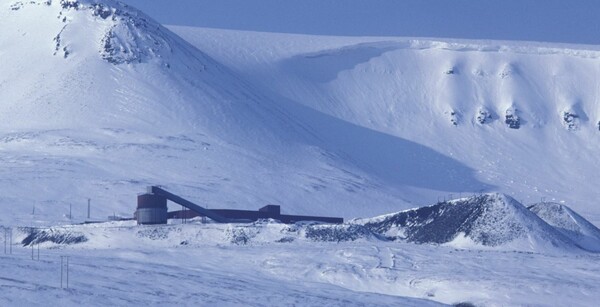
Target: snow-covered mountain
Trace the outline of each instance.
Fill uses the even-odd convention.
[[[268,203],[280,203],[291,212],[350,216],[372,216],[428,203],[447,193],[499,190],[527,203],[542,197],[565,201],[595,223],[600,213],[593,206],[593,184],[600,173],[596,157],[600,144],[590,141],[600,136],[595,80],[600,70],[595,64],[599,52],[584,46],[558,46],[541,44],[368,38],[321,37],[173,27],[187,42],[137,10],[114,1],[3,1],[0,21],[5,33],[0,39],[0,56],[5,64],[0,77],[5,189],[4,203],[21,203],[21,218],[30,221],[36,202],[38,213],[65,215],[73,202],[83,217],[87,197],[102,205],[97,215],[128,214],[133,208],[133,195],[149,184],[162,184],[212,207],[256,208]]]
[[[597,81],[600,75],[599,52],[596,46],[515,42],[450,40],[378,37],[335,37],[248,32],[184,27],[169,27],[174,31],[219,61],[235,69],[262,88],[344,121],[403,140],[416,143],[453,160],[438,164],[431,156],[421,162],[422,154],[411,150],[392,163],[382,158],[384,167],[395,174],[408,174],[413,166],[425,173],[439,173],[436,179],[428,178],[427,187],[437,191],[419,191],[402,182],[405,198],[428,204],[448,192],[462,192],[480,188],[507,193],[524,203],[538,202],[542,197],[564,202],[596,223],[600,220],[596,206],[595,184],[600,178],[598,157],[600,146],[595,140],[600,138],[600,110]],[[458,165],[466,168],[467,172],[447,171]]]
[[[0,305],[143,305],[287,305],[390,305],[415,306],[444,304],[463,305],[591,305],[599,292],[600,253],[586,252],[597,228],[563,207],[522,207],[542,197],[569,206],[596,224],[600,221],[595,192],[599,166],[597,83],[599,51],[592,46],[373,37],[332,37],[258,33],[163,26],[136,9],[112,0],[0,0],[0,231],[5,253],[0,256]],[[303,223],[288,225],[270,221],[242,224],[215,224],[198,219],[169,221],[169,225],[136,225],[134,220],[84,224],[84,220],[106,219],[107,215],[131,216],[138,194],[148,185],[158,185],[208,208],[258,209],[266,204],[280,204],[285,214],[367,217],[400,212],[339,225]],[[62,283],[65,266],[71,269],[69,290]],[[91,199],[91,218],[86,218],[87,200]],[[437,201],[436,205],[403,211]]]
[[[0,111],[2,182],[1,206],[10,208],[16,217],[1,217],[3,224],[65,219],[71,204],[76,221],[86,218],[86,199],[92,198],[92,217],[103,218],[111,214],[130,215],[135,207],[135,195],[150,184],[161,184],[210,207],[256,209],[268,203],[282,204],[286,212],[353,216],[388,212],[406,203],[392,186],[384,185],[366,169],[363,161],[353,161],[344,156],[346,151],[353,151],[355,142],[347,138],[331,145],[316,128],[326,125],[333,135],[353,134],[352,138],[381,143],[389,137],[329,117],[309,109],[287,109],[248,82],[137,10],[114,1],[15,1],[1,0],[0,5],[0,58],[3,64],[0,73]],[[376,157],[364,157],[371,163]]]
[[[442,195],[461,192],[503,191],[527,204],[542,197],[564,201],[595,223],[600,219],[592,200],[600,147],[593,139],[600,136],[595,79],[598,74],[597,51],[588,46],[570,46],[501,42],[439,41],[413,39],[324,37],[171,27],[187,42],[134,8],[112,1],[2,1],[0,21],[4,34],[0,38],[0,57],[3,63],[0,86],[4,194],[3,204],[18,203],[19,218],[28,221],[68,214],[69,204],[74,204],[76,218],[84,218],[86,199],[92,198],[97,218],[115,213],[129,215],[134,205],[134,194],[150,184],[162,184],[208,206],[255,209],[267,203],[280,203],[287,212],[365,217],[392,212],[432,202]]]

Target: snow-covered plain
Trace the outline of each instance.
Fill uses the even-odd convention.
[[[31,259],[27,249],[15,250],[13,256],[0,255],[0,267],[3,272],[0,278],[0,303],[5,306],[44,306],[50,303],[62,306],[142,306],[280,306],[388,306],[392,305],[413,306],[433,306],[442,305],[429,300],[405,298],[398,296],[354,291],[316,279],[304,278],[300,276],[288,278],[272,272],[277,265],[264,269],[261,261],[269,261],[268,256],[262,248],[241,248],[234,247],[171,248],[167,247],[150,250],[121,250],[117,249],[73,251],[43,251],[39,261]],[[60,270],[60,255],[69,254],[69,288],[66,290],[66,271],[61,289]],[[272,248],[271,252],[281,252]]]
[[[80,233],[90,239],[86,242],[72,245],[59,245],[48,242],[41,243],[40,261],[31,260],[31,248],[15,248],[13,257],[2,255],[0,265],[3,273],[0,285],[3,291],[0,302],[38,304],[51,300],[67,304],[103,305],[110,302],[119,305],[140,304],[267,305],[382,305],[425,306],[434,301],[450,304],[468,302],[477,306],[526,305],[588,306],[597,298],[600,282],[599,254],[583,253],[542,253],[460,249],[450,246],[378,241],[372,238],[362,238],[355,241],[323,242],[304,238],[289,226],[275,223],[244,225],[202,224],[199,220],[183,225],[174,220],[169,226],[135,226],[130,222],[116,222],[100,225],[66,226],[55,230],[70,233]],[[70,290],[60,290],[60,255],[70,255]],[[15,239],[24,239],[25,234],[15,232]],[[424,300],[410,300],[403,297],[419,298]]]
[[[111,0],[44,0],[24,1],[0,0],[0,209],[0,224],[16,230],[12,256],[0,254],[0,304],[5,305],[119,305],[158,304],[185,305],[417,305],[470,302],[476,305],[590,305],[598,301],[599,257],[576,246],[598,246],[597,229],[583,222],[567,223],[569,217],[581,217],[600,224],[595,187],[600,175],[599,113],[597,84],[600,52],[595,46],[480,41],[363,37],[328,37],[162,26],[137,10]],[[87,199],[92,198],[92,219],[105,219],[109,215],[132,216],[136,194],[152,184],[159,184],[206,207],[255,209],[269,203],[281,204],[284,213],[368,218],[485,191],[503,192],[512,196],[483,209],[508,215],[472,215],[487,224],[519,221],[524,239],[515,245],[483,246],[466,233],[449,242],[417,243],[383,240],[376,234],[359,236],[355,241],[321,242],[299,232],[282,238],[287,226],[271,222],[260,226],[199,224],[137,227],[130,222],[71,226],[86,219]],[[85,234],[88,241],[73,245],[41,243],[41,261],[31,260],[31,248],[22,246],[23,226],[39,226]],[[537,218],[520,203],[536,203],[542,198],[570,207],[565,216],[536,210]],[[71,290],[60,290],[60,255],[71,255]],[[359,219],[341,227],[363,227]],[[445,205],[472,205],[459,199]],[[245,234],[257,235],[246,241]]]

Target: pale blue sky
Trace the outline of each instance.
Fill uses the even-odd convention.
[[[335,35],[446,37],[457,38],[543,41],[573,43],[600,44],[600,0],[506,0],[500,1],[476,0],[272,0],[121,0],[140,9],[164,24],[275,32]]]

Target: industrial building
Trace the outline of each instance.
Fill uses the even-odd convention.
[[[286,223],[293,223],[301,221],[313,221],[336,224],[342,224],[344,218],[311,216],[287,215],[281,215],[280,206],[274,205],[268,205],[261,208],[257,211],[245,210],[219,209],[206,209],[189,201],[156,186],[150,186],[146,193],[138,195],[138,199],[137,209],[135,213],[135,218],[138,224],[166,224],[169,218],[179,218],[184,219],[196,217],[207,217],[218,223],[247,223],[256,221],[260,219],[274,219]],[[167,203],[167,199],[189,210],[181,210],[168,212]]]

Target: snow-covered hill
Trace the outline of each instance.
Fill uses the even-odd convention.
[[[211,207],[256,209],[268,203],[281,204],[287,213],[342,215],[347,217],[395,211],[406,204],[397,188],[384,183],[368,168],[378,157],[363,156],[363,161],[353,161],[344,153],[356,151],[355,145],[366,142],[374,151],[378,145],[391,140],[388,136],[346,123],[309,109],[286,109],[274,99],[137,10],[114,1],[17,1],[1,0],[0,5],[0,59],[3,64],[0,73],[0,95],[1,185],[4,192],[0,199],[2,208],[10,208],[12,216],[0,216],[1,223],[52,223],[57,220],[64,220],[72,204],[75,220],[86,219],[87,198],[92,198],[92,219],[104,218],[114,213],[128,217],[135,208],[135,195],[150,184],[162,184],[187,197]],[[351,132],[352,136],[331,144],[319,129],[328,126],[327,133],[337,137]],[[450,160],[416,144],[411,145],[443,161]],[[402,141],[398,139],[389,153],[399,153]],[[467,174],[467,168],[457,167]]]
[[[367,37],[333,37],[249,32],[183,27],[169,27],[175,32],[221,62],[231,67],[262,88],[344,121],[423,146],[451,159],[453,163],[434,163],[430,156],[423,165],[419,164],[420,153],[407,149],[409,153],[393,163],[380,163],[395,174],[407,173],[413,165],[426,173],[440,172],[437,179],[429,179],[429,186],[439,192],[421,191],[407,187],[403,193],[406,198],[422,203],[431,202],[448,192],[472,191],[475,187],[507,193],[524,203],[537,202],[542,197],[556,201],[563,201],[595,223],[600,221],[599,212],[595,205],[595,184],[600,178],[600,166],[597,157],[600,152],[599,137],[600,108],[597,81],[600,77],[599,52],[595,46],[510,42]],[[465,173],[446,172],[453,164],[467,167],[474,180],[463,181]],[[408,161],[401,167],[393,168],[399,161]],[[446,179],[452,183],[444,182],[443,187],[434,184]]]
[[[377,233],[383,235],[394,240],[405,240],[409,242],[445,244],[463,248],[490,248],[506,250],[532,251],[537,252],[556,251],[563,252],[577,250],[576,244],[551,227],[521,204],[509,196],[498,194],[485,194],[483,195],[443,202],[428,206],[374,218],[354,221]]]
[[[591,223],[568,207],[557,203],[542,202],[528,207],[529,209],[547,223],[566,236],[581,247],[591,251],[600,252],[600,230]]]

